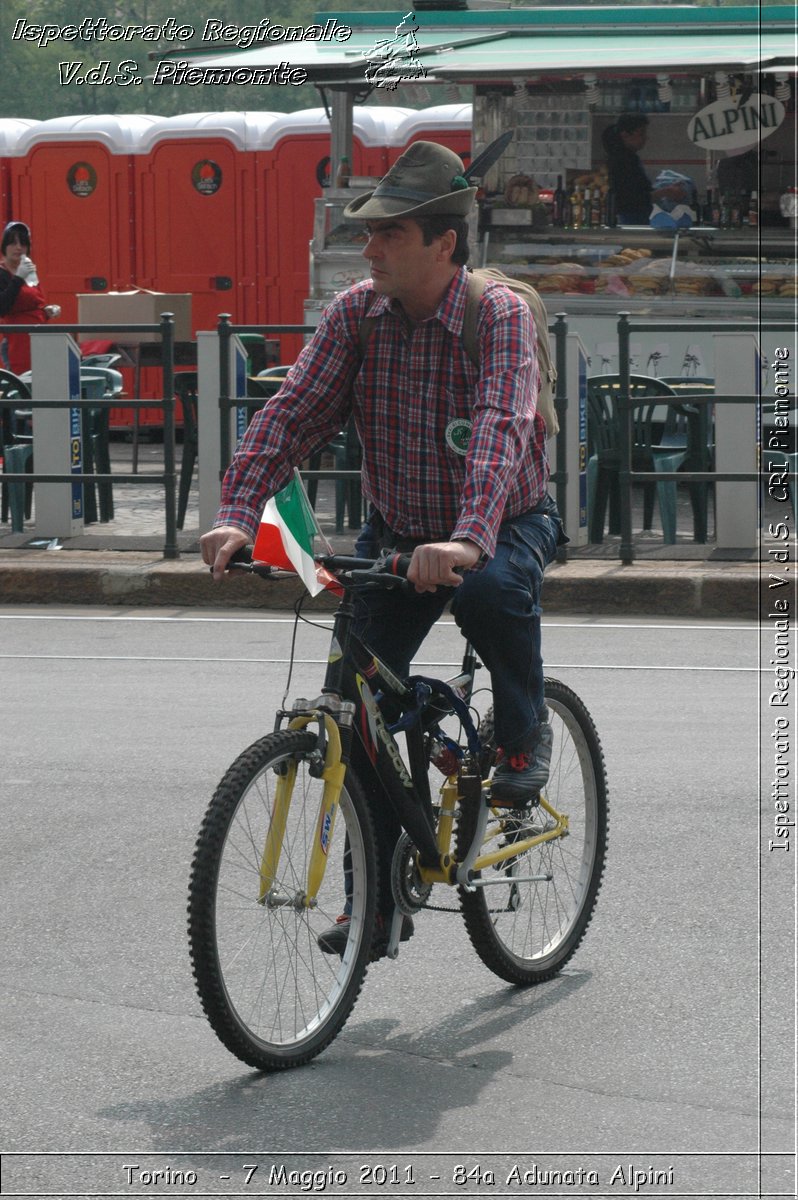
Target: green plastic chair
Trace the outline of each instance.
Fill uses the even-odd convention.
[[[632,375],[630,379],[630,397],[642,401],[632,409],[632,470],[671,472],[696,459],[695,443],[700,437],[700,415],[687,404],[662,406],[655,400],[676,396],[672,387],[655,377]],[[620,376],[602,375],[588,379],[588,513],[590,542],[603,542],[605,520],[609,506],[609,532],[620,533],[621,420],[616,401],[620,388]],[[648,530],[652,526],[655,499],[658,505],[665,543],[672,544],[676,541],[677,484],[671,480],[659,483],[647,482],[643,485],[643,527]],[[706,542],[706,485],[691,485],[695,541]]]
[[[83,407],[81,411],[81,422],[83,446],[83,473],[111,474],[109,435],[110,410],[106,407],[99,408]],[[113,485],[109,482],[83,483],[84,524],[96,523],[98,516],[101,523],[107,523],[114,518]],[[114,385],[103,368],[81,369],[80,377],[81,395],[84,400],[102,399],[113,393],[108,389]]]
[[[183,417],[183,439],[178,491],[177,529],[183,529],[198,450],[198,379],[196,371],[182,371],[174,375],[175,397],[181,401]]]
[[[29,427],[31,411],[20,407],[20,403],[31,398],[29,385],[13,373],[0,368],[0,441],[3,451],[3,473],[15,474],[32,471],[33,460],[32,439]],[[32,511],[33,483],[9,483],[3,482],[0,488],[0,517],[5,524],[10,516],[12,532],[21,533],[24,529],[24,520],[30,518]]]

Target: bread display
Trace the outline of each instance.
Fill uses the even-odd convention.
[[[592,246],[588,257],[585,247],[574,247],[535,263],[517,254],[504,256],[501,266],[508,273],[522,278],[544,294],[602,294],[619,297],[668,295],[687,298],[709,296],[739,297],[749,295],[791,298],[795,296],[798,285],[793,274],[783,264],[765,264],[744,260],[703,261],[693,258],[677,260],[674,270],[671,255],[655,257],[650,248],[609,246],[610,253],[606,254],[603,247]],[[582,261],[573,261],[577,254]]]

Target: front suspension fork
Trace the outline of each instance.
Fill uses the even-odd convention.
[[[320,723],[319,739],[324,748],[323,764],[320,755],[317,766],[311,761],[310,770],[325,782],[309,858],[304,892],[300,892],[295,899],[297,906],[305,908],[315,907],[317,895],[323,880],[346,770],[341,734],[336,719],[327,711],[313,710],[297,714],[289,723],[288,729],[303,730],[314,720]],[[259,898],[261,903],[266,901],[275,883],[285,834],[287,819],[297,775],[297,761],[288,761],[277,781],[271,821],[264,848],[261,865]]]

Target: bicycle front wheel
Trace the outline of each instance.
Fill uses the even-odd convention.
[[[347,776],[327,849],[323,879],[315,894],[308,899],[308,863],[318,828],[323,781],[310,774],[308,756],[318,741],[312,732],[281,731],[262,738],[242,754],[223,777],[201,825],[192,867],[189,895],[189,942],[194,975],[202,1006],[216,1035],[232,1053],[254,1068],[272,1070],[305,1064],[332,1041],[348,1019],[365,977],[374,928],[377,886],[374,839],[369,811],[356,781]],[[321,951],[318,935],[335,923],[347,900],[351,910],[350,931],[342,957]]]
[[[485,852],[553,831],[557,823],[545,805],[568,818],[567,834],[540,843],[481,872],[474,892],[460,888],[461,909],[472,944],[485,965],[500,977],[512,983],[528,985],[551,979],[575,953],[592,917],[602,877],[608,834],[608,800],[603,754],[592,719],[578,695],[557,680],[545,680],[545,693],[554,735],[549,781],[542,793],[542,803],[524,815],[498,809],[491,812],[484,848]],[[477,814],[465,808],[458,823],[458,858],[463,858],[473,838]],[[481,736],[493,724],[489,712],[480,729]]]

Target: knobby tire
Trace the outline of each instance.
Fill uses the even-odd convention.
[[[374,930],[377,899],[377,869],[373,827],[362,789],[348,772],[332,834],[324,878],[314,907],[302,906],[310,847],[316,833],[323,782],[309,773],[307,756],[317,744],[316,734],[308,731],[280,731],[264,737],[245,750],[226,772],[212,799],[200,829],[191,871],[188,913],[190,955],[201,1005],[214,1031],[227,1049],[248,1065],[266,1071],[303,1065],[327,1047],[344,1025],[358,997],[367,969]],[[274,812],[276,773],[294,761],[297,767],[278,867],[266,900],[260,896],[263,853]],[[351,894],[353,907],[349,938],[343,956],[325,954],[317,944],[318,935],[333,925],[343,910],[346,894]],[[344,883],[345,856],[351,867],[351,886]]]
[[[520,986],[544,982],[557,974],[576,951],[591,920],[602,879],[608,835],[608,796],[603,754],[594,724],[580,697],[559,681],[546,679],[545,692],[555,733],[549,782],[542,793],[554,809],[569,816],[569,835],[542,843],[516,858],[484,870],[484,878],[499,881],[494,885],[470,891],[460,887],[460,907],[470,939],[482,962],[500,978]],[[536,835],[554,823],[543,807],[534,807],[522,816],[511,810],[494,810],[489,823],[490,847]],[[473,838],[477,815],[475,808],[464,805],[458,822],[457,851],[461,860]],[[479,733],[490,744],[491,714],[485,715]],[[549,875],[550,881],[523,882],[523,877]]]

